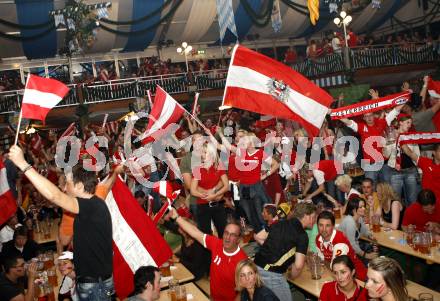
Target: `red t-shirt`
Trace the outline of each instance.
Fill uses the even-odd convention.
[[[354,32],[350,32],[348,35],[349,37],[348,42],[347,40],[348,45],[350,48],[358,46],[357,45],[357,37]]]
[[[370,160],[369,163],[382,162],[383,160],[382,151],[383,147],[379,146],[377,142],[370,143],[368,146],[364,144],[366,139],[373,136],[384,136],[385,129],[387,128],[387,124],[385,118],[376,118],[374,123],[371,127],[362,122],[357,122],[358,126],[358,132],[360,136],[362,145],[363,157],[366,160]],[[376,160],[370,155],[375,152],[377,152],[380,154],[374,155],[380,158],[380,160]]]
[[[210,235],[204,234],[204,247],[211,251],[210,280],[210,292],[212,300],[217,301],[230,301],[235,300],[237,293],[235,290],[235,273],[236,265],[242,260],[248,258],[246,254],[238,247],[234,253],[226,253],[223,249],[223,243],[221,239]]]
[[[434,211],[431,215],[423,211],[421,204],[416,201],[408,207],[405,211],[402,223],[402,226],[407,226],[411,224],[416,226],[417,231],[425,231],[425,226],[427,222],[433,222],[440,223],[440,201],[437,200]]]
[[[440,200],[440,164],[435,164],[433,160],[429,158],[425,157],[420,157],[417,164],[421,169],[423,173],[422,178],[422,189],[428,189],[432,190],[435,194],[437,200]]]
[[[237,154],[235,162],[236,163],[236,167],[240,172],[240,184],[245,184],[249,185],[254,184],[260,181],[261,177],[261,170],[263,159],[264,153],[262,149],[258,149],[252,154],[250,154],[246,151],[242,152],[242,154]]]
[[[338,175],[338,168],[339,166],[339,170],[343,170],[342,168],[342,164],[337,161],[331,160],[322,160],[318,162],[317,162],[314,167],[314,175],[316,180],[319,186],[325,182],[335,180]]]
[[[367,276],[367,269],[360,259],[357,256],[349,241],[341,231],[334,229],[331,238],[329,242],[324,243],[322,236],[318,234],[315,239],[318,252],[318,255],[323,259],[330,262],[336,257],[342,255],[348,255],[353,262],[355,266],[356,272],[356,278],[365,281]]]
[[[346,296],[339,288],[336,281],[335,281],[325,283],[324,284],[321,290],[319,301],[367,301],[367,295],[368,297],[367,289],[361,287],[357,284],[356,290],[351,298],[347,298]]]
[[[193,174],[194,178],[198,180],[198,186],[206,190],[212,189],[215,188],[218,183],[221,179],[221,175],[225,175],[224,167],[223,169],[221,165],[218,165],[218,167],[212,166],[208,168],[197,168],[193,169]],[[199,199],[198,198],[197,203],[201,203],[203,204],[208,202],[205,200]]]
[[[231,154],[229,158],[228,171],[228,179],[234,182],[238,182],[240,179],[240,172],[237,168],[235,162],[236,155],[235,154]]]

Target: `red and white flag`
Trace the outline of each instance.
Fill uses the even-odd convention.
[[[64,84],[56,80],[49,78],[44,78],[31,74],[30,74],[27,81],[23,98],[21,111],[22,113],[22,118],[35,119],[40,120],[44,122],[49,111],[58,104],[69,91],[69,88]]]
[[[156,93],[153,106],[151,110],[148,123],[146,132],[138,139],[143,140],[144,145],[152,140],[147,138],[154,136],[154,133],[158,132],[159,130],[164,129],[169,125],[173,123],[177,123],[183,114],[184,110],[182,106],[177,103],[170,95],[159,86],[157,86]]]
[[[8,219],[16,213],[17,208],[17,204],[15,199],[10,189],[8,182],[7,176],[7,172],[3,162],[2,158],[0,158],[0,225],[4,224]]]
[[[106,132],[110,135],[116,134],[118,131],[119,126],[119,122],[117,121],[113,121],[111,122],[107,122],[104,127],[105,127]]]
[[[228,73],[222,106],[235,107],[267,115],[298,121],[312,136],[317,136],[333,99],[328,93],[288,66],[237,44],[234,48]]]
[[[275,126],[276,124],[276,118],[272,117],[274,116],[263,115],[259,117],[261,118],[255,122],[255,127],[257,127],[263,129]]]
[[[174,200],[178,195],[180,192],[179,190],[174,192],[173,189],[173,187],[171,183],[167,181],[157,181],[159,182],[155,182],[153,186],[153,191],[168,199]]]
[[[172,256],[172,251],[142,207],[138,203],[125,184],[118,178],[105,201],[109,209],[112,220],[113,242],[113,273],[114,277],[116,294],[121,300],[126,298],[133,290],[133,276],[136,270],[141,266],[160,266]]]
[[[440,81],[435,81],[431,79],[433,78],[429,78],[428,85],[427,89],[430,96],[436,98],[440,98]]]

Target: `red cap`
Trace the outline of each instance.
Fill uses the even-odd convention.
[[[405,113],[401,113],[397,116],[397,120],[400,121],[402,121],[402,119],[410,119],[412,118],[411,115]]]

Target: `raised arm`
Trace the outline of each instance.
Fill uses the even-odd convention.
[[[190,223],[184,219],[179,216],[177,212],[173,207],[171,213],[171,218],[175,220],[178,225],[188,234],[202,245],[204,245],[203,238],[205,234],[199,230],[196,226]]]
[[[62,192],[59,188],[46,178],[38,173],[29,163],[27,163],[23,155],[23,152],[20,147],[15,145],[10,148],[9,157],[12,162],[22,171],[37,190],[40,193],[49,201],[68,211],[76,214],[79,213],[79,208],[77,199],[66,194]]]

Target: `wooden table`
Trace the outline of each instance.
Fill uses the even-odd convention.
[[[320,294],[322,286],[327,282],[334,281],[333,274],[325,267],[321,278],[317,280],[313,280],[311,277],[311,273],[306,266],[304,267],[300,275],[294,280],[289,279],[287,280],[303,290],[318,298]],[[409,296],[413,299],[418,300],[419,293],[429,293],[433,295],[435,300],[440,300],[440,293],[434,291],[420,285],[411,281],[407,281],[407,288]],[[363,286],[365,284],[361,281],[357,280],[359,284]]]
[[[191,282],[183,285],[186,289],[187,296],[187,300],[202,301],[209,301],[209,299],[195,284]],[[170,301],[171,299],[169,295],[168,294],[168,290],[163,290],[162,292],[161,290],[159,301]],[[191,294],[192,298],[190,299],[188,298],[188,294]]]
[[[171,268],[171,274],[173,278],[173,279],[177,279],[180,283],[183,283],[191,281],[195,278],[194,276],[183,264],[179,263],[175,263]],[[160,284],[161,288],[165,288],[168,287],[168,281],[170,280],[166,278],[167,279],[164,281],[161,280]]]
[[[412,256],[417,257],[424,259],[429,263],[435,263],[440,264],[440,246],[435,247],[430,249],[431,253],[429,255],[416,251],[408,245],[404,239],[404,232],[399,230],[384,231],[384,228],[382,227],[380,232],[371,232],[376,239],[378,244],[385,247],[407,254]]]
[[[50,230],[49,237],[45,237],[43,231],[46,226],[47,225],[45,221],[43,221],[39,222],[40,228],[40,232],[33,231],[34,237],[34,241],[39,244],[42,244],[51,242],[55,242],[58,235],[59,225],[59,219],[53,219],[51,225]]]

